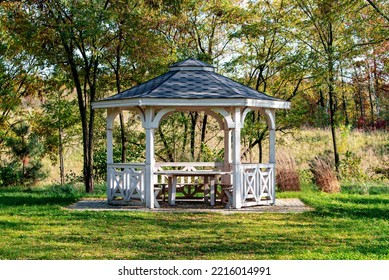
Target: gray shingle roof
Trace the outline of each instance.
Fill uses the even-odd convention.
[[[144,83],[107,98],[104,100],[116,100],[138,98],[176,98],[189,99],[220,98],[245,98],[267,100],[280,100],[257,91],[216,73],[213,66],[198,60],[191,58],[174,64],[170,67],[168,72]]]

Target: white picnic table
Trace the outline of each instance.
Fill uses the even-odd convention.
[[[215,205],[216,196],[215,193],[215,186],[216,176],[222,175],[226,175],[231,174],[231,172],[210,170],[198,170],[194,171],[176,170],[162,170],[154,172],[157,175],[164,175],[168,177],[168,201],[170,205],[175,205],[177,184],[177,177],[202,177],[204,185],[204,200],[207,204],[208,197],[206,192],[209,190],[210,205],[213,206]]]

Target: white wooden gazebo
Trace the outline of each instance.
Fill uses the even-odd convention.
[[[118,195],[127,202],[133,199],[141,200],[147,208],[159,207],[156,197],[159,190],[155,191],[155,187],[158,183],[159,173],[163,174],[164,168],[168,166],[180,167],[189,174],[199,166],[211,168],[210,172],[217,170],[222,171],[222,183],[231,186],[229,196],[232,200],[229,204],[236,209],[247,206],[275,203],[275,109],[290,109],[290,102],[274,98],[245,86],[215,72],[213,66],[198,60],[190,58],[170,66],[168,72],[149,81],[110,97],[92,103],[93,109],[107,109],[107,190],[108,202],[112,202]],[[224,132],[224,161],[213,163],[159,163],[155,161],[154,144],[154,132],[159,126],[161,120],[169,114],[181,111],[200,111],[215,118]],[[138,112],[146,133],[146,159],[144,163],[113,163],[113,141],[112,130],[115,117],[124,110],[132,110]],[[241,162],[241,131],[247,113],[253,110],[259,110],[266,118],[269,131],[269,163],[247,164]]]

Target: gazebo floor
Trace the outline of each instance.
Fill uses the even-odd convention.
[[[129,203],[129,205],[109,205],[106,199],[95,199],[81,200],[67,207],[67,209],[76,210],[105,211],[134,211],[157,212],[210,212],[210,213],[214,212],[227,214],[234,213],[240,213],[244,212],[249,213],[301,213],[305,211],[313,210],[311,207],[307,206],[300,200],[296,198],[290,199],[276,199],[276,205],[269,205],[245,207],[238,209],[225,209],[223,205],[218,201],[214,207],[206,204],[201,200],[177,200],[175,206],[171,206],[167,202],[159,201],[161,208],[148,209],[139,201],[134,200]]]

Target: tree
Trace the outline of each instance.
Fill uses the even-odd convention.
[[[305,48],[295,49],[295,38],[289,33],[295,20],[295,14],[290,12],[294,7],[290,1],[261,1],[248,3],[245,17],[246,21],[239,30],[235,31],[234,36],[240,43],[235,45],[233,58],[226,64],[226,68],[230,75],[238,76],[240,81],[248,86],[276,97],[288,100],[294,99],[298,94],[306,88],[304,81],[307,74],[307,66],[304,62]],[[243,153],[244,158],[250,155],[250,160],[253,160],[251,155],[254,148],[258,146],[259,156],[258,160],[262,162],[262,144],[267,136],[267,128],[259,112],[252,112],[247,116],[245,128],[242,135],[246,147]],[[301,105],[294,106],[291,113],[280,115],[284,121],[288,116],[289,124],[279,119],[281,125],[277,126],[280,131],[291,126],[299,126],[301,122],[296,117],[292,121],[291,116],[296,116],[295,112],[301,113]]]
[[[24,109],[21,106],[23,99],[37,94],[37,89],[41,87],[41,80],[35,75],[36,65],[36,60],[25,52],[21,46],[16,41],[8,32],[1,20],[0,22],[0,148],[11,131],[14,126],[22,120],[18,117]],[[5,15],[0,8],[0,15],[2,19]]]
[[[164,36],[169,43],[172,53],[181,59],[191,57],[196,58],[217,66],[221,66],[219,62],[226,58],[229,54],[232,44],[235,38],[233,34],[238,27],[244,20],[244,10],[241,5],[240,1],[233,0],[221,1],[198,1],[186,0],[180,2],[178,10],[174,9],[169,13],[162,15],[161,19],[164,24],[160,24],[157,30]],[[184,123],[185,131],[189,133],[189,138],[185,137],[180,138],[185,142],[189,140],[190,151],[192,160],[199,160],[203,152],[204,144],[206,140],[207,126],[209,122],[208,115],[197,112],[188,112]],[[159,130],[160,139],[164,139],[163,130]],[[196,130],[199,130],[200,136],[197,141]],[[200,150],[196,153],[196,146],[200,146]],[[175,115],[180,118],[183,116]],[[200,145],[196,144],[199,140]]]
[[[155,30],[161,17],[155,11],[151,10],[149,6],[139,1],[127,1],[122,3],[113,3],[107,23],[110,25],[110,32],[114,35],[107,46],[102,62],[108,66],[112,71],[113,77],[109,76],[107,83],[109,86],[114,80],[114,90],[118,93],[127,88],[141,83],[145,81],[149,78],[161,73],[170,59],[169,49],[166,42],[160,36],[156,36]],[[128,139],[127,136],[129,132],[126,128],[123,112],[119,114],[121,137],[121,161],[126,163]]]
[[[378,1],[366,0],[377,13],[381,16],[389,23],[389,20],[388,11],[385,12],[381,6],[385,7],[384,4],[385,3],[374,3],[377,2],[385,2],[383,1]],[[387,9],[387,6],[386,7]]]
[[[344,59],[345,53],[343,47],[346,42],[350,42],[343,32],[344,30],[344,18],[353,8],[354,1],[337,1],[337,2],[325,0],[312,1],[308,0],[298,0],[297,2],[299,7],[305,16],[301,18],[300,28],[307,35],[303,36],[298,35],[300,40],[309,47],[315,60],[314,75],[323,77],[327,90],[329,101],[329,112],[335,165],[337,172],[339,167],[340,161],[337,145],[336,134],[336,127],[337,123],[335,118],[336,110],[336,87],[337,67],[339,60]]]
[[[110,6],[110,1],[74,1],[69,2],[49,1],[16,1],[4,7],[8,10],[8,26],[20,40],[27,51],[39,58],[44,66],[60,65],[71,78],[76,91],[80,117],[82,126],[84,167],[83,172],[84,181],[87,192],[93,192],[94,188],[93,177],[93,158],[94,124],[95,113],[91,108],[91,103],[96,99],[98,92],[97,84],[101,73],[101,60],[104,47],[110,39],[109,27],[104,23]]]
[[[75,125],[78,123],[76,99],[71,100],[71,92],[64,85],[68,84],[61,78],[53,78],[51,82],[47,81],[47,86],[45,90],[46,94],[46,98],[43,103],[42,108],[42,112],[37,111],[34,119],[35,125],[34,130],[44,138],[44,142],[46,153],[50,155],[52,162],[56,162],[59,158],[60,180],[62,186],[65,182],[65,178],[64,155],[65,149],[74,145],[76,141],[80,141],[77,138],[78,130]]]

